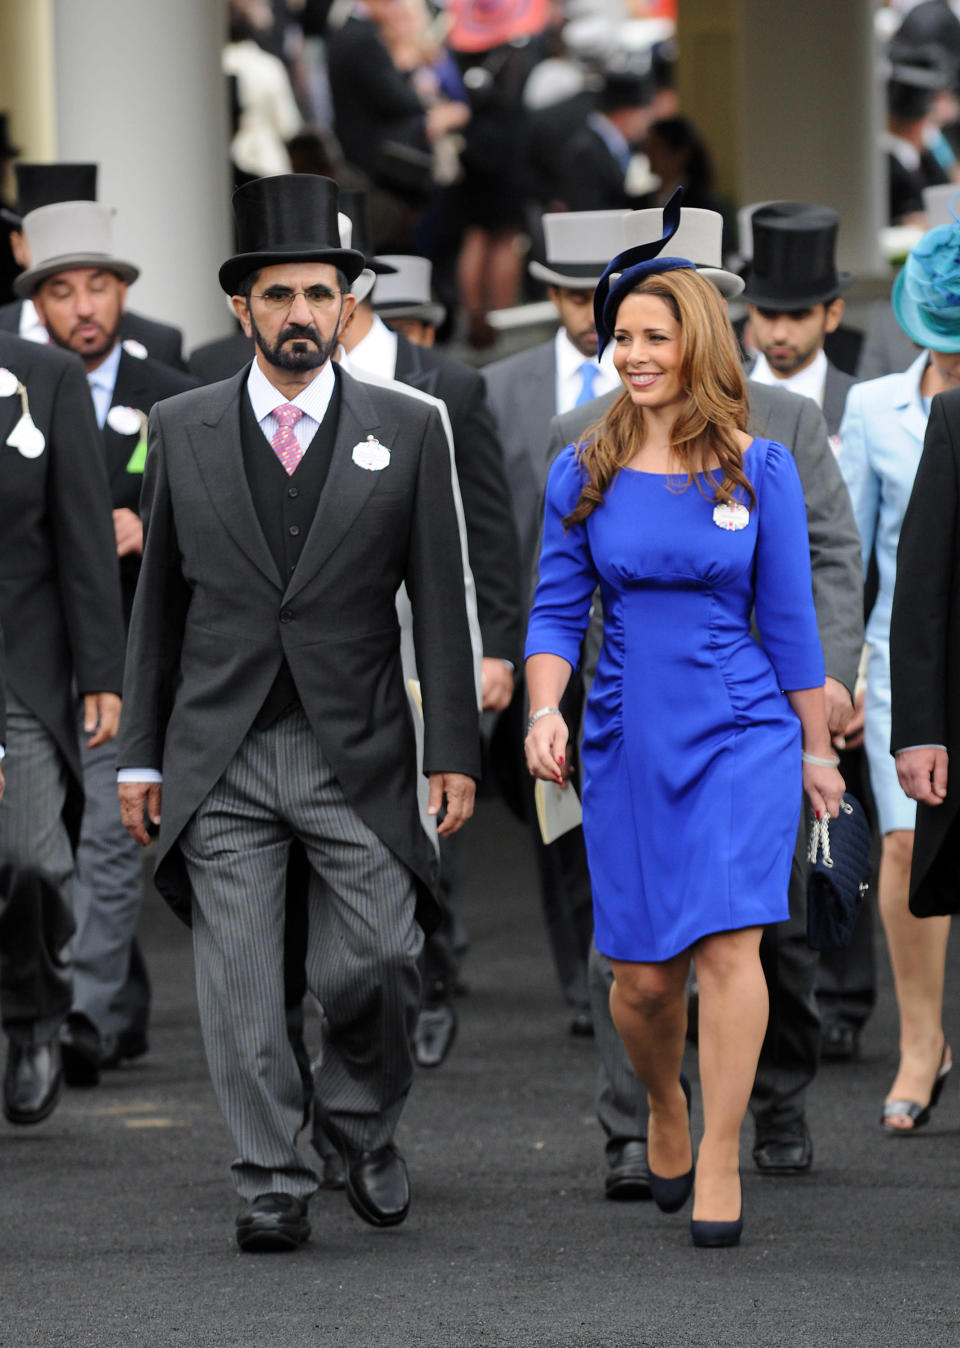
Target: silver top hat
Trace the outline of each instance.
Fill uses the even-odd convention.
[[[679,227],[664,251],[673,257],[685,258],[694,263],[698,272],[716,285],[721,294],[728,299],[737,297],[744,289],[744,279],[722,267],[722,241],[723,217],[717,212],[700,208],[681,207]],[[623,241],[620,248],[636,246],[661,237],[663,230],[663,212],[661,208],[649,208],[625,213],[622,218]]]
[[[622,222],[628,213],[623,210],[548,213],[542,216],[547,264],[536,261],[528,263],[531,275],[550,284],[576,290],[594,290],[610,260],[624,249]]]
[[[78,268],[96,268],[112,272],[126,282],[136,281],[140,270],[131,263],[117,259],[113,253],[112,230],[113,209],[93,201],[58,202],[35,209],[24,217],[23,224],[33,261],[31,267],[15,279],[13,285],[19,298],[29,298],[45,279],[61,271]]]
[[[375,311],[383,318],[407,318],[417,320],[433,327],[439,327],[447,316],[445,307],[431,298],[432,265],[428,259],[413,255],[381,255],[378,260],[395,268],[393,274],[378,274],[372,303]]]

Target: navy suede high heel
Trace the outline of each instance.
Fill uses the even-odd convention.
[[[694,1169],[692,1164],[691,1169],[680,1176],[667,1178],[656,1175],[652,1169],[649,1170],[650,1190],[651,1195],[658,1208],[665,1213],[673,1213],[679,1210],[686,1202],[692,1190],[694,1182]],[[680,1083],[686,1098],[689,1118],[691,1108],[691,1090],[687,1078],[681,1073]],[[693,1148],[692,1119],[690,1125],[691,1145],[691,1153]]]
[[[743,1227],[742,1215],[734,1221],[714,1221],[690,1220],[690,1231],[693,1245],[697,1247],[731,1247],[739,1244]]]

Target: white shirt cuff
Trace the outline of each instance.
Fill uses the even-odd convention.
[[[162,773],[155,769],[147,768],[125,768],[118,770],[117,775],[118,784],[127,782],[134,783],[162,783]]]
[[[2,761],[5,756],[5,750],[4,746],[0,745],[0,761]]]

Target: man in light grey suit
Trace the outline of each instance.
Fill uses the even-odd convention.
[[[291,844],[298,839],[309,860],[309,927],[304,955],[309,989],[323,1007],[328,1032],[315,1073],[317,1113],[345,1162],[347,1195],[358,1214],[377,1227],[400,1223],[410,1206],[406,1168],[391,1139],[412,1079],[410,1032],[418,1003],[421,926],[435,920],[436,857],[418,817],[414,739],[401,669],[396,593],[403,582],[410,597],[424,708],[424,767],[441,836],[454,832],[470,816],[479,761],[474,675],[448,446],[437,410],[403,395],[357,382],[331,363],[364,255],[340,245],[336,184],[314,175],[283,175],[246,184],[234,196],[240,251],[220,269],[220,282],[257,347],[254,363],[229,380],[159,403],[152,412],[142,505],[144,554],[128,643],[126,706],[118,758],[123,822],[144,843],[144,811],[160,826],[156,880],[161,892],[192,921],[201,1022],[214,1088],[238,1148],[233,1180],[243,1201],[236,1235],[242,1250],[295,1249],[308,1238],[307,1202],[318,1180],[294,1145],[303,1120],[302,1082],[286,1030],[283,970],[285,887]]]
[[[802,482],[807,509],[815,603],[827,670],[827,704],[831,733],[841,734],[853,711],[852,696],[863,636],[862,595],[858,534],[844,483],[829,445],[823,419],[810,399],[748,381],[751,433],[780,441],[793,451]],[[770,991],[770,1017],[751,1104],[756,1126],[754,1160],[762,1174],[795,1174],[810,1168],[813,1148],[805,1120],[805,1092],[816,1071],[819,1045],[819,1021],[814,992],[818,956],[807,947],[805,925],[805,825],[801,824],[791,877],[789,922],[766,929],[760,951]],[[614,1168],[625,1152],[637,1156],[644,1145],[646,1109],[643,1089],[631,1068],[609,1014],[610,964],[595,949],[591,952],[590,981],[595,1029],[601,1061],[597,1111],[607,1139],[607,1165]],[[696,261],[699,270],[717,280],[730,274],[714,270],[719,263],[719,230],[713,252],[709,235],[690,237],[685,228],[686,219],[706,213],[682,211],[680,229],[671,241],[671,253]],[[551,428],[549,461],[610,407],[618,395],[614,393],[556,419]],[[631,245],[661,236],[661,211],[635,212],[624,225]],[[586,678],[591,664],[590,642],[599,647],[601,621],[595,614],[584,658]]]

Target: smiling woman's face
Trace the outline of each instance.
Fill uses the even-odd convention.
[[[681,355],[681,328],[664,299],[649,294],[630,294],[625,297],[619,307],[614,335],[614,364],[633,403],[639,407],[660,408],[683,403],[685,391],[680,379]]]

